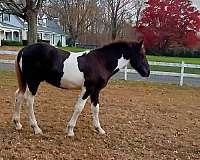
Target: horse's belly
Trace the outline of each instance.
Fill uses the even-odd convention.
[[[61,87],[64,88],[70,89],[71,87],[73,89],[74,88],[78,89],[82,87],[80,86],[82,86],[84,82],[83,78],[81,78],[77,79],[77,77],[73,79],[71,78],[73,77],[69,77],[67,78],[62,78],[61,81]]]

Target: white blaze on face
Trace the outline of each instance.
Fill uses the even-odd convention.
[[[62,78],[61,79],[61,87],[66,88],[79,88],[83,85],[84,81],[84,76],[82,71],[81,73],[78,67],[78,63],[77,58],[85,53],[87,53],[90,51],[84,51],[86,52],[70,53],[70,55],[64,62],[64,66],[63,71],[64,73]]]
[[[118,66],[115,68],[118,69],[116,68],[121,69],[124,67],[128,64],[129,60],[125,59],[124,59],[123,55],[119,60],[118,58]]]

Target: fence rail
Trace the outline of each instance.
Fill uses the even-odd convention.
[[[8,60],[0,59],[0,63],[7,64],[14,64],[15,62],[15,60]]]
[[[181,72],[180,73],[172,72],[153,71],[152,70],[150,74],[153,75],[170,76],[180,77],[179,85],[182,86],[184,82],[184,77],[195,78],[200,78],[200,74],[194,74],[184,73],[185,69],[185,68],[189,68],[200,69],[200,65],[194,64],[185,64],[182,60],[182,63],[176,63],[160,62],[151,62],[150,60],[149,64],[152,65],[160,66],[173,67],[177,67],[181,68]],[[127,80],[128,78],[128,74],[126,73],[137,73],[136,71],[132,69],[128,69],[127,66],[119,71],[124,72],[124,80]]]

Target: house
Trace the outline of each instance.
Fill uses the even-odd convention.
[[[14,15],[7,14],[0,11],[0,43],[2,39],[3,40],[18,41],[20,42],[24,40],[27,40],[27,30],[28,32],[27,22],[25,22],[20,18]],[[44,40],[48,42],[52,45],[55,46],[57,45],[59,41],[61,42],[62,46],[66,46],[66,42],[67,34],[63,32],[62,28],[60,27],[58,18],[50,19],[48,19],[46,15],[41,13],[39,13],[37,19],[38,19],[37,24],[38,40]]]
[[[20,41],[22,40],[22,36],[21,34],[23,29],[23,25],[21,21],[18,17],[11,15],[3,13],[0,13],[0,43],[2,39],[7,40]]]

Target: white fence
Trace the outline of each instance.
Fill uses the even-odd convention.
[[[0,63],[5,64],[14,64],[15,62],[15,60],[8,60],[0,59]]]
[[[152,70],[150,74],[153,75],[171,76],[180,77],[179,85],[182,86],[184,81],[184,77],[196,78],[200,78],[200,74],[194,74],[184,73],[185,69],[185,68],[189,68],[200,69],[200,65],[192,64],[185,64],[182,60],[182,63],[175,63],[159,62],[149,62],[150,65],[164,66],[171,67],[179,67],[181,68],[181,72],[180,73],[172,72],[153,71]],[[128,78],[128,74],[126,73],[138,73],[133,69],[128,69],[126,65],[126,67],[120,71],[124,72],[124,80],[127,80]]]

